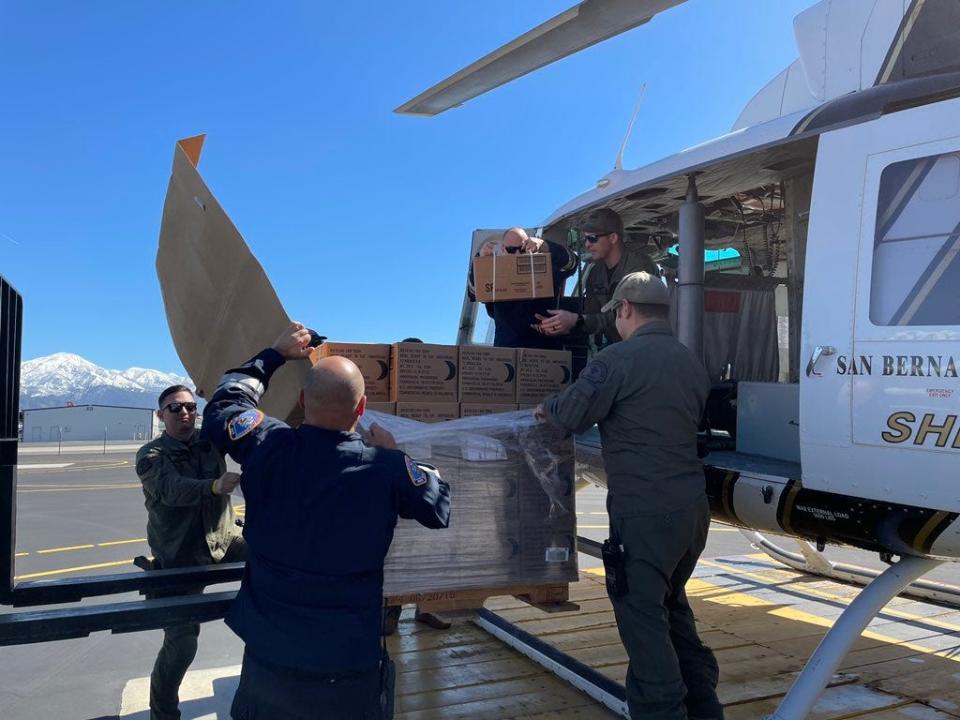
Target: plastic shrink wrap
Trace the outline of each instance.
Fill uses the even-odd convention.
[[[415,460],[435,466],[451,488],[451,520],[447,530],[426,530],[414,521],[399,519],[385,569],[385,595],[465,589],[565,583],[577,581],[576,524],[574,481],[574,440],[555,428],[536,422],[529,410],[427,424],[372,411],[362,416],[359,429],[365,433],[375,422],[394,435],[399,447]]]

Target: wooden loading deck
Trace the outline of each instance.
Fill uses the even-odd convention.
[[[728,720],[758,720],[773,711],[828,627],[859,589],[787,570],[764,556],[740,556],[726,559],[702,560],[687,589],[705,640],[715,651],[721,668],[720,694]],[[388,646],[397,664],[397,720],[530,718],[540,720],[614,718],[618,716],[468,620],[457,621],[449,631],[432,630],[414,622],[409,606]],[[945,607],[898,598],[876,619],[851,651],[810,717],[814,720],[941,720],[960,718],[960,612]],[[620,684],[626,675],[626,660],[599,570],[586,570],[570,589],[570,600],[580,605],[577,611],[547,613],[510,597],[488,599],[486,608]],[[240,665],[189,671],[181,691],[184,718],[227,720]],[[119,717],[146,720],[149,677],[131,679],[124,689]]]
[[[728,720],[756,720],[773,711],[822,636],[859,589],[785,570],[764,556],[744,556],[722,560],[703,560],[687,589],[705,641],[714,649],[721,667],[720,695]],[[445,632],[421,628],[406,613],[389,647],[398,665],[397,717],[403,720],[438,718],[613,718],[618,716],[468,621]],[[898,598],[874,621],[853,649],[810,717],[814,719],[913,720],[960,718],[960,611]],[[579,610],[549,614],[508,597],[488,600],[486,608],[621,684],[628,667],[599,571],[582,572],[580,582],[571,586],[570,600],[579,604]]]

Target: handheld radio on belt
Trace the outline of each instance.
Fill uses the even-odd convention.
[[[610,536],[602,545],[601,554],[605,572],[606,586],[609,597],[614,598],[624,597],[628,591],[625,567],[625,555],[618,535],[611,530]]]

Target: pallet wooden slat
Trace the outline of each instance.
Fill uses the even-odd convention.
[[[416,592],[387,596],[384,603],[389,606],[415,604],[424,612],[438,612],[476,609],[482,607],[488,599],[501,596],[511,596],[529,605],[547,606],[552,605],[561,605],[569,601],[569,585],[565,583],[544,585],[514,585],[483,588],[471,588],[451,590]]]

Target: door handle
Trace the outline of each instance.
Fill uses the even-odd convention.
[[[815,368],[819,360],[824,356],[830,356],[836,354],[836,348],[829,346],[822,346],[818,345],[815,348],[808,362],[806,369],[806,374],[808,377],[813,376],[821,376],[821,373],[815,371]]]

